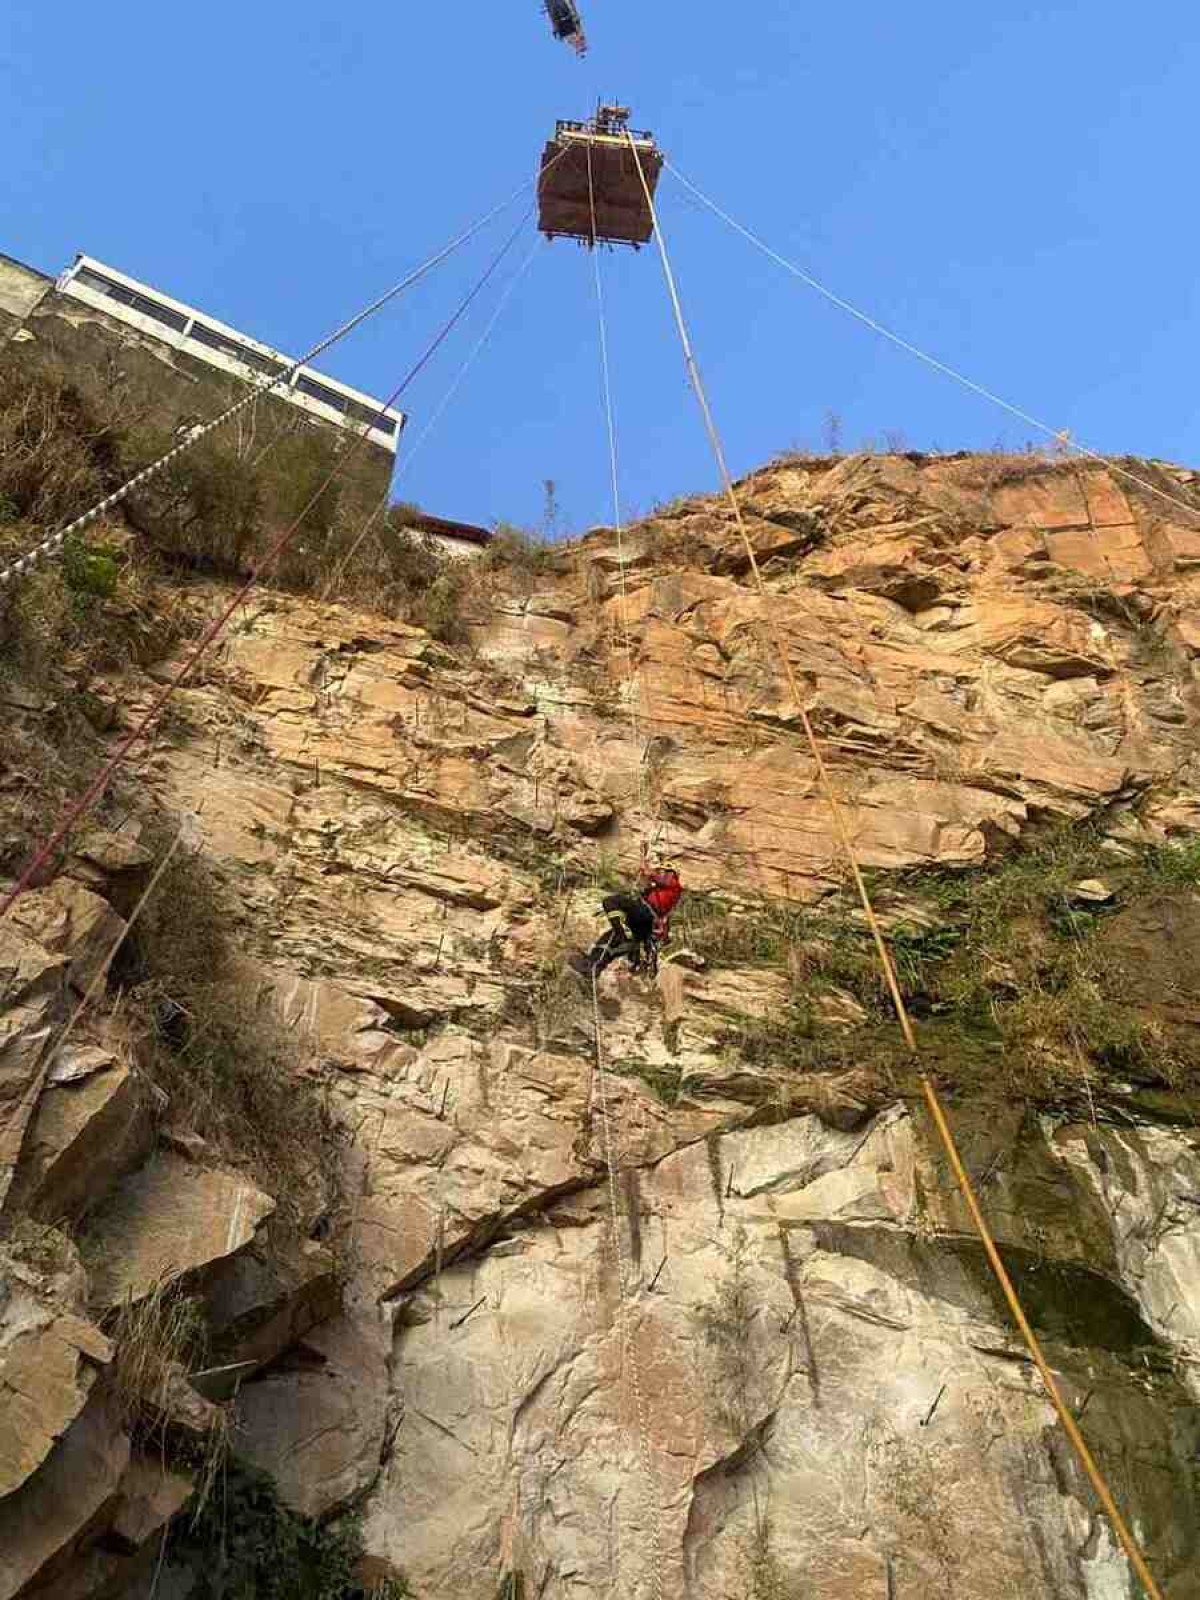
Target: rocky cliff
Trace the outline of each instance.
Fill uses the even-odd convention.
[[[680,500],[617,539],[610,531],[479,576],[455,647],[405,622],[264,590],[240,614],[139,765],[135,795],[72,849],[1,930],[0,1115],[9,1165],[0,1289],[0,1597],[190,1592],[188,1497],[206,1493],[215,1433],[305,1518],[358,1518],[361,1582],[423,1597],[906,1600],[932,1589],[967,1600],[1115,1600],[1138,1592],[1016,1337],[918,1103],[730,519],[716,501]],[[1200,476],[1154,463],[1080,464],[1019,457],[865,457],[777,462],[740,485],[757,555],[972,1172],[1063,1386],[1171,1600],[1200,1596],[1200,851]],[[163,817],[184,819],[183,853],[206,872],[236,974],[235,1033],[268,1027],[275,1097],[225,1113],[232,1075],[205,1077],[207,1105],[168,1058],[196,1017],[138,1007],[150,955],[125,928],[164,849]],[[614,969],[602,983],[598,1020],[561,956],[594,935],[598,895],[633,869],[645,842],[677,861],[691,892],[657,984]],[[106,740],[137,716],[177,661],[169,653],[93,673],[87,691]],[[321,1092],[314,1172],[280,1183],[295,1103]],[[10,715],[31,725],[54,717],[52,698],[23,689],[19,662],[4,678]],[[120,953],[67,1047],[47,1049],[114,947]],[[174,1304],[203,1323],[203,1356],[164,1325]],[[189,577],[183,601],[196,611],[222,603],[221,582]],[[186,883],[172,893],[185,940],[193,901]],[[6,849],[30,827],[10,806]]]

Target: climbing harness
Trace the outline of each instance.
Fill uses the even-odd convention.
[[[626,960],[632,973],[656,977],[659,966],[659,953],[661,942],[654,935],[642,941],[623,928],[619,930],[614,927],[595,944],[587,956],[573,958],[569,963],[574,971],[590,980],[598,978],[604,970],[622,960]]]
[[[648,181],[642,173],[646,202],[653,217],[655,236],[685,363],[761,604],[764,620],[777,654],[813,760],[818,780],[860,899],[903,1036],[917,1066],[924,1099],[992,1269],[1074,1451],[1114,1529],[1129,1560],[1151,1600],[1164,1600],[1139,1544],[1118,1507],[1109,1486],[1068,1407],[1002,1259],[965,1166],[938,1091],[921,1060],[917,1038],[900,989],[895,967],[873,905],[841,804],[832,785],[816,733],[802,699],[786,643],[772,615],[769,595],[746,525],[689,336],[665,240]],[[641,172],[637,147],[630,140],[630,151]]]

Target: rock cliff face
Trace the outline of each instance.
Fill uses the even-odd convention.
[[[173,1277],[199,1285],[229,1380],[197,1381],[210,1402],[236,1391],[234,1445],[304,1514],[362,1513],[369,1581],[405,1578],[417,1597],[493,1600],[507,1575],[539,1597],[901,1599],[935,1589],[972,1600],[1113,1600],[1138,1593],[1011,1326],[883,1020],[848,980],[804,986],[822,926],[858,938],[844,867],[723,507],[688,499],[625,534],[601,531],[479,589],[469,648],[451,649],[400,623],[273,592],[257,596],[186,691],[143,772],[224,883],[248,993],[271,998],[306,1058],[318,1059],[350,1141],[340,1290],[322,1232],[286,1244],[266,1175],[213,1161],[175,1121],[113,1007],[102,1006],[74,1050],[45,1061],[43,1048],[123,926],[151,856],[123,836],[95,838],[1,930],[0,1104],[12,1217],[88,1219],[85,1264],[0,1257],[0,1549],[0,1600],[65,1584],[82,1599],[129,1589],[190,1484],[158,1472],[111,1402],[111,1308],[145,1299]],[[1063,829],[1089,827],[1091,898],[1114,907],[1098,931],[1140,1045],[1035,1029],[969,1067],[954,1038],[937,1056],[971,1171],[1056,1370],[1171,1600],[1200,1598],[1200,1216],[1198,907],[1193,875],[1123,887],[1146,851],[1200,833],[1200,519],[1105,467],[1009,458],[883,457],[777,463],[740,486],[775,609],[888,925],[941,959],[947,882],[980,882]],[[601,882],[633,870],[644,842],[676,860],[694,897],[657,986],[614,968],[603,981],[598,1019],[560,957],[593,935]],[[110,684],[119,722],[137,717],[173,663]],[[1200,513],[1200,474],[1130,462],[1129,470]],[[743,935],[763,904],[802,930],[770,950]],[[919,974],[910,987],[935,1039],[946,1021]],[[997,1004],[1025,1003],[1018,980],[997,973]],[[787,1043],[803,995],[803,1052]]]

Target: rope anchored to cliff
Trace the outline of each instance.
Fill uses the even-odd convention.
[[[216,417],[189,430],[186,438],[142,469],[72,521],[0,571],[0,588],[30,573],[41,562],[61,553],[67,541],[95,522],[201,442],[265,396],[289,386],[298,371],[337,344],[430,273],[521,197],[533,185],[530,179],[427,260],[320,341],[304,355],[288,365],[267,382],[250,384],[249,391]],[[394,403],[389,399],[372,420],[373,424]]]
[[[770,599],[745,521],[717,426],[697,365],[664,236],[635,142],[628,140],[654,222],[654,234],[689,377],[757,591],[766,629],[779,659],[789,693],[810,751],[818,781],[859,897],[902,1034],[916,1064],[925,1102],[991,1267],[1078,1460],[1150,1600],[1164,1600],[1139,1543],[1117,1505],[1107,1481],[1072,1415],[1003,1261],[963,1161],[937,1087],[923,1066],[918,1040],[902,994],[895,966],[867,887],[843,807],[832,784],[819,741],[803,700],[784,636],[771,610]]]
[[[612,1132],[598,990],[601,965],[592,964],[590,975],[595,1057],[595,1080],[600,1109],[613,1252],[617,1275],[619,1339],[623,1372],[627,1373],[635,1411],[639,1451],[654,1545],[654,1600],[662,1600],[664,1589],[664,1550],[660,1499],[652,1460],[649,1428],[637,1348],[629,1322],[630,1285],[622,1239],[617,1187],[618,1160]],[[645,813],[645,776],[639,713],[641,683],[629,626],[617,444],[605,306],[598,251],[593,251],[594,283],[597,310],[602,402],[605,419],[620,580],[620,624],[628,678],[632,694],[627,705],[637,766],[637,792],[639,811]],[[590,145],[587,162],[588,194],[593,238],[597,233],[596,196]],[[617,1564],[619,1580],[621,1557],[618,1526]]]
[[[700,203],[763,254],[838,309],[918,361],[1030,427],[1062,449],[1072,452],[1079,458],[1102,464],[1112,473],[1195,519],[1200,519],[1200,508],[1090,447],[1074,441],[1068,431],[1056,428],[920,347],[839,294],[810,273],[780,254],[716,203],[667,160],[663,162],[669,172]]]
[[[624,545],[624,530],[619,481],[619,468],[607,324],[599,250],[592,250],[597,316],[602,398],[606,427],[620,590],[620,628],[626,664],[626,675],[633,692],[628,704],[631,733],[637,763],[637,796],[639,812],[644,814],[646,797],[645,764],[639,713],[642,690],[640,670],[633,650],[628,611],[628,591]],[[596,196],[591,145],[587,149],[588,198],[593,238],[597,233]]]
[[[487,344],[509,302],[541,247],[540,238],[509,280],[478,340],[469,352],[441,399],[430,415],[413,444],[401,454],[393,482],[388,486],[321,590],[321,601],[328,601],[336,591],[355,556],[392,501],[395,484],[410,470],[414,459],[427,443],[473,365]],[[502,258],[503,251],[444,330],[443,338],[464,313],[475,296],[483,287]]]
[[[267,550],[219,614],[204,629],[178,671],[171,677],[130,731],[120,740],[111,756],[80,796],[66,807],[54,829],[34,851],[11,888],[0,899],[0,921],[8,914],[16,900],[31,887],[79,822],[101,798],[140,741],[153,729],[174,693],[185,684],[207,652],[262,579],[275,567],[320,499],[356,459],[369,437],[369,423],[360,430],[349,449],[341,455],[293,520]],[[384,403],[389,408],[402,396],[461,315],[461,308],[438,332]],[[513,245],[511,236],[484,275],[490,276],[499,260]],[[478,285],[466,297],[467,302],[477,293]]]
[[[598,972],[592,970],[591,985],[597,1096],[600,1104],[613,1250],[618,1279],[618,1327],[623,1369],[627,1372],[634,1405],[642,1469],[648,1493],[645,1505],[650,1515],[655,1551],[654,1591],[656,1600],[664,1600],[664,1554],[661,1511],[651,1456],[649,1425],[636,1345],[629,1323],[630,1287],[622,1241],[617,1186],[617,1161],[609,1112],[605,1057],[602,1036],[598,989]]]

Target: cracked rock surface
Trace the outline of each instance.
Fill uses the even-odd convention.
[[[632,872],[647,836],[673,856],[692,890],[820,908],[845,886],[838,846],[724,508],[701,499],[676,502],[617,541],[601,529],[499,587],[473,614],[470,649],[451,649],[404,623],[261,592],[185,690],[144,768],[146,785],[187,824],[227,893],[248,996],[273,1007],[323,1073],[348,1138],[349,1268],[342,1290],[320,1238],[274,1253],[275,1197],[171,1129],[118,1034],[97,1028],[52,1062],[42,1049],[126,914],[139,846],[98,834],[0,939],[0,1142],[21,1156],[2,1184],[47,1222],[87,1210],[101,1251],[92,1300],[106,1309],[175,1279],[202,1284],[219,1334],[213,1365],[236,1370],[236,1446],[306,1515],[361,1514],[373,1579],[403,1574],[420,1600],[494,1600],[506,1571],[542,1600],[918,1600],[1131,1600],[1136,1590],[998,1297],[931,1130],[883,1065],[865,1057],[816,1074],[737,1047],[738,1033],[786,1015],[791,988],[783,965],[706,959],[702,922],[661,989],[614,969],[603,982],[599,1072],[590,995],[563,972],[562,953],[594,938],[603,886]],[[892,456],[776,463],[743,484],[752,539],[864,866],[879,873],[988,867],[1047,822],[1091,820],[1114,854],[1200,830],[1200,532],[1102,466]],[[1180,1111],[1098,1118],[966,1094],[953,1110],[966,1161],[1062,1386],[1172,1600],[1200,1600],[1200,1138]],[[80,1600],[111,1592],[116,1527],[132,1551],[161,1529],[188,1486],[154,1493],[103,1393],[104,1336],[42,1282],[0,1277],[0,1374],[34,1419],[0,1466],[0,1533],[23,1551],[17,1595],[70,1570]],[[1115,913],[1108,926],[1135,1004],[1167,1005],[1146,972],[1169,969],[1169,1023],[1198,1027],[1194,891]],[[179,664],[169,659],[120,681],[118,738]],[[832,988],[808,1026],[837,1033],[863,1020],[855,996]],[[1194,496],[1195,475],[1143,462],[1154,481]],[[104,1534],[93,1581],[80,1539]],[[229,591],[207,578],[192,589],[218,605]]]

